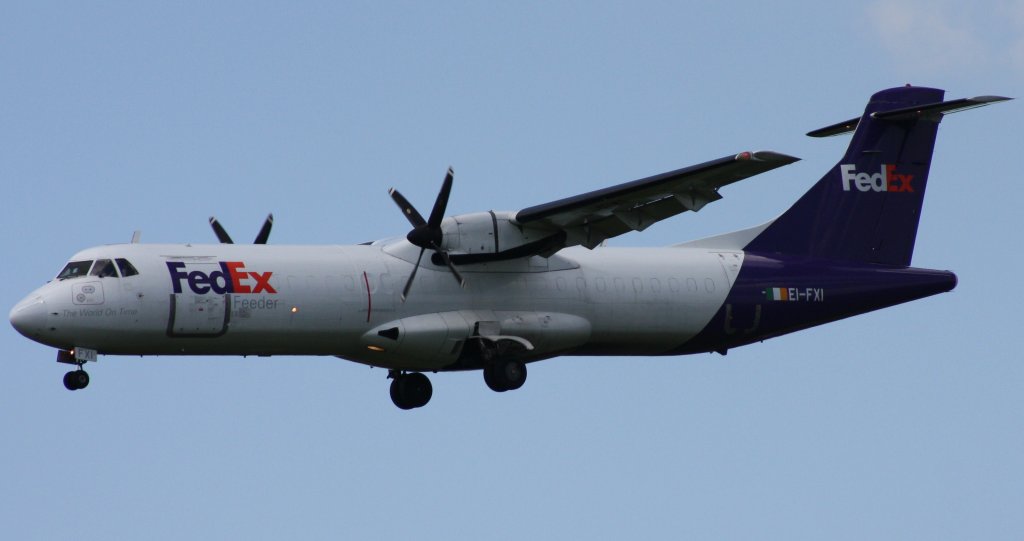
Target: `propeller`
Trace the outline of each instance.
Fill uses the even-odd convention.
[[[209,222],[215,234],[220,242],[226,244],[233,244],[233,241],[219,221],[214,216],[210,216]],[[273,224],[273,215],[269,214],[255,239],[253,244],[266,244],[268,240]]]
[[[404,302],[408,295],[426,249],[431,249],[440,256],[454,277],[461,287],[465,287],[465,281],[453,264],[447,252],[440,248],[443,238],[443,232],[441,226],[452,187],[454,172],[449,168],[429,217],[426,221],[406,198],[393,188],[389,189],[389,193],[414,228],[405,236],[410,243],[421,248],[418,258],[411,274],[402,292],[401,299]]]
[[[267,216],[264,222],[254,241],[254,244],[266,244],[269,238],[270,233],[273,225],[273,215],[272,213]]]

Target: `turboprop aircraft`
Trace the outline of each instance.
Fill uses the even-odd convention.
[[[63,377],[67,390],[85,389],[90,377],[81,367],[101,355],[325,355],[388,369],[392,402],[402,410],[425,406],[433,392],[426,372],[481,370],[486,384],[497,393],[517,389],[527,380],[526,364],[562,355],[671,355],[718,352],[953,289],[958,281],[953,272],[910,267],[938,124],[945,114],[1009,99],[995,96],[943,101],[944,90],[905,86],[874,93],[862,116],[808,133],[816,138],[854,132],[846,154],[790,208],[768,224],[670,247],[611,248],[603,241],[719,200],[721,187],[794,162],[797,158],[770,151],[743,152],[662,174],[510,212],[492,211],[444,217],[454,177],[450,169],[427,219],[395,189],[389,192],[413,228],[405,237],[350,246],[281,246],[266,244],[273,221],[269,216],[254,244],[235,244],[214,217],[209,220],[221,244],[145,244],[137,242],[88,248],[74,255],[56,277],[19,302],[10,312],[10,322],[23,336],[58,349],[57,361],[78,366]]]

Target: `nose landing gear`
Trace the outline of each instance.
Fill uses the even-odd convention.
[[[63,383],[66,389],[73,391],[83,389],[89,385],[90,378],[87,372],[80,367],[76,370],[70,371],[65,374],[63,378]]]
[[[77,365],[77,369],[66,373],[63,378],[63,383],[66,389],[73,391],[86,388],[90,380],[89,374],[81,367],[88,361],[95,361],[97,352],[94,350],[82,348],[76,348],[73,350],[58,350],[57,355],[57,363]]]

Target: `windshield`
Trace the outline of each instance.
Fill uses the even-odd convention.
[[[60,280],[74,278],[87,275],[89,269],[93,262],[90,260],[86,261],[77,261],[69,262],[58,275],[56,279]]]
[[[113,261],[109,259],[98,259],[94,265],[90,275],[102,278],[107,277],[116,277],[117,275]]]
[[[117,258],[116,261],[122,277],[127,277],[137,275],[139,274],[137,270],[130,262],[123,258]]]

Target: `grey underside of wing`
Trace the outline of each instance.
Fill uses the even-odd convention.
[[[579,245],[594,248],[606,239],[631,231],[642,231],[654,223],[686,211],[697,211],[722,197],[718,192],[721,187],[800,160],[794,157],[770,151],[758,151],[738,154],[650,177],[520,210],[515,216],[515,221],[524,227],[551,230],[553,234],[564,231],[565,240],[561,247]]]

